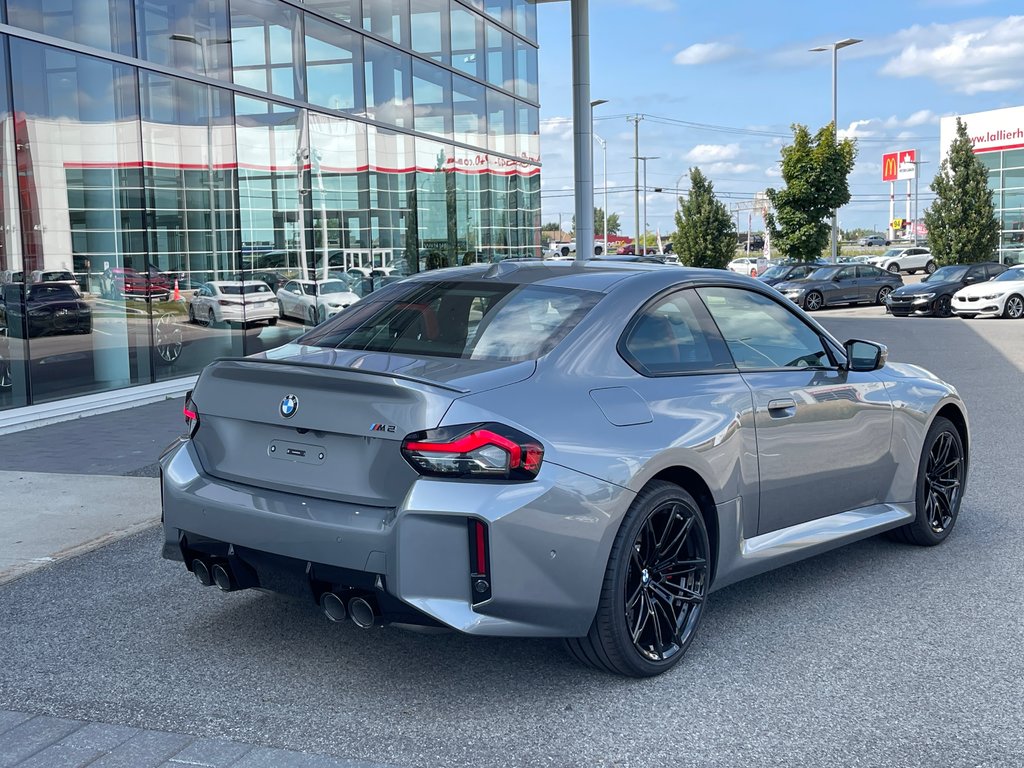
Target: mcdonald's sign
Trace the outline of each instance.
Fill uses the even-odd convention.
[[[882,182],[892,182],[897,180],[899,173],[899,153],[896,152],[884,154],[882,160]]]

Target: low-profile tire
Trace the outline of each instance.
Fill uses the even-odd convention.
[[[817,291],[811,291],[804,297],[804,308],[810,312],[816,311],[824,306],[824,302],[822,294]]]
[[[956,524],[965,487],[967,462],[961,436],[952,422],[941,416],[935,418],[926,435],[919,464],[915,495],[916,499],[916,516],[914,521],[892,531],[892,537],[903,542],[920,546],[935,546],[946,539]]]
[[[1004,306],[1003,316],[1010,319],[1020,319],[1024,314],[1024,298],[1017,294],[1014,294],[1008,297]]]
[[[890,273],[897,274],[901,271],[898,263],[890,263],[886,268]]]
[[[196,324],[196,319],[193,305],[189,304],[187,309],[188,321],[191,324]]]
[[[929,261],[926,265],[924,270],[928,275],[933,274],[936,270],[936,265],[934,261]]]
[[[315,327],[318,323],[317,322],[317,311],[316,307],[311,305],[308,309],[307,314],[307,320],[310,325]]]
[[[287,317],[287,316],[284,309],[284,303],[279,300],[278,299],[279,313],[280,317],[284,318]]]
[[[953,298],[949,295],[942,295],[937,298],[933,305],[933,315],[937,317],[944,318],[951,317],[953,313],[951,303]]]
[[[210,329],[216,327],[217,323],[215,312],[211,307],[208,312],[207,325]]]
[[[879,290],[876,299],[876,304],[880,305],[884,305],[887,297],[891,294],[893,289],[888,286],[882,286]]]
[[[663,481],[652,481],[635,498],[625,516],[612,547],[603,582],[596,615],[586,637],[565,639],[569,653],[584,664],[609,673],[638,678],[649,677],[664,673],[678,664],[697,631],[710,584],[709,541],[701,511],[693,497],[677,485]]]

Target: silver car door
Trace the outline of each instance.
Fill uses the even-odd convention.
[[[792,309],[763,294],[737,287],[713,287],[697,289],[722,333],[735,362],[753,393],[760,483],[759,533],[769,532],[813,519],[877,503],[891,482],[896,469],[890,448],[894,409],[884,386],[873,374],[841,370],[835,363],[835,354],[816,329]]]

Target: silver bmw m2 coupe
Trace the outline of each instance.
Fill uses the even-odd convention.
[[[788,300],[760,282],[730,273],[634,263],[509,261],[426,273],[386,286],[286,346],[249,358],[217,360],[203,371],[184,408],[189,432],[161,457],[165,558],[182,561],[201,583],[228,591],[257,588],[306,597],[332,619],[367,627],[384,622],[441,626],[476,635],[560,636],[578,661],[612,673],[640,677],[660,674],[677,664],[696,633],[710,592],[743,579],[884,531],[909,544],[935,545],[947,538],[956,521],[966,481],[970,445],[966,410],[955,389],[921,368],[887,362],[885,347],[864,340],[840,343]]]

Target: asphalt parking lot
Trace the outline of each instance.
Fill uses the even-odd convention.
[[[698,637],[681,666],[657,680],[627,681],[579,668],[552,641],[487,639],[330,624],[313,607],[251,592],[226,595],[198,587],[182,566],[159,560],[159,534],[147,531],[0,587],[0,708],[169,731],[403,766],[782,766],[1019,767],[1024,753],[1024,564],[1018,552],[1024,529],[1020,512],[1019,436],[1024,417],[1020,387],[1024,366],[1023,321],[890,318],[877,307],[821,311],[815,317],[840,338],[869,338],[889,344],[891,359],[921,364],[957,386],[968,404],[972,429],[972,469],[958,528],[944,546],[926,551],[875,538],[715,592]]]

